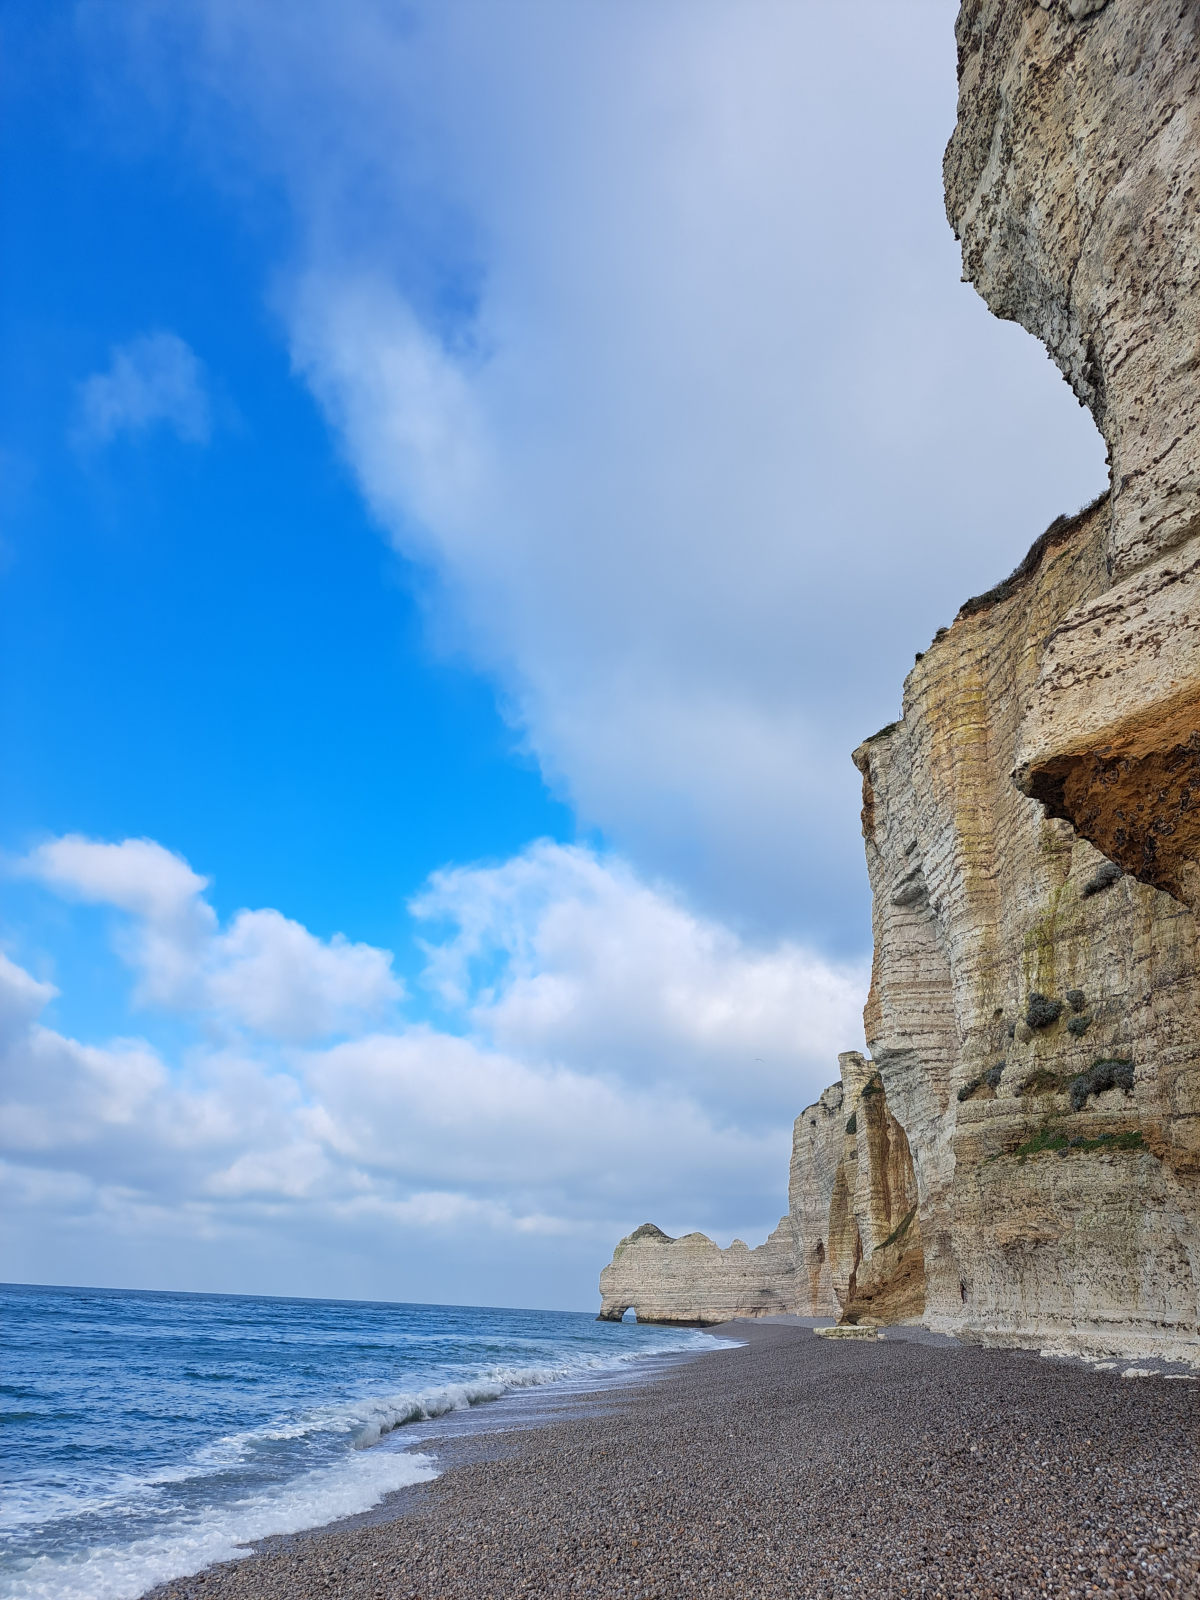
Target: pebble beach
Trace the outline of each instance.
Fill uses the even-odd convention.
[[[834,1342],[787,1323],[739,1323],[720,1330],[739,1342],[676,1365],[650,1382],[575,1400],[542,1426],[476,1434],[436,1450],[442,1476],[394,1496],[365,1519],[262,1546],[254,1555],[154,1589],[152,1600],[492,1600],[529,1596],[823,1600],[844,1596],[997,1597],[1200,1596],[1200,1382],[1123,1376],[1027,1353],[897,1339]]]

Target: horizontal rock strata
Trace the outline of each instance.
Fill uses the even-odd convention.
[[[1200,910],[1200,11],[1195,5],[1146,0],[965,0],[958,21],[960,113],[945,159],[947,214],[962,243],[964,273],[998,316],[1017,320],[1041,339],[1095,419],[1109,447],[1112,491],[1099,541],[1104,568],[1038,642],[1039,671],[1025,687],[1015,763],[1018,784],[1127,871]]]
[[[1200,1361],[1200,558],[1200,7],[1177,0],[964,0],[958,21],[960,115],[945,158],[947,214],[962,245],[964,274],[994,310],[1040,337],[1106,438],[1111,490],[1076,516],[1055,521],[1008,580],[964,605],[905,681],[902,717],[856,750],[873,905],[874,968],[865,1021],[871,1059],[843,1054],[840,1080],[796,1121],[787,1219],[760,1252],[638,1230],[606,1271],[606,1306],[686,1307],[690,1320],[712,1320],[735,1300],[750,1314],[781,1308],[864,1325],[922,1316],[932,1327],[979,1340]],[[704,1268],[688,1279],[685,1256]]]
[[[651,1223],[642,1225],[618,1244],[612,1261],[601,1273],[602,1305],[598,1320],[619,1321],[632,1308],[640,1321],[673,1324],[714,1324],[740,1317],[751,1317],[791,1311],[794,1300],[797,1265],[790,1218],[784,1217],[767,1242],[753,1250],[737,1239],[725,1250],[699,1231],[674,1239]]]
[[[903,718],[855,752],[863,778],[863,826],[873,890],[875,970],[864,1022],[874,1063],[912,1150],[924,1247],[927,1322],[946,1331],[1068,1348],[1195,1355],[1200,1274],[1200,954],[1195,916],[1180,900],[1125,873],[1011,782],[1023,716],[1058,621],[1107,585],[1108,507],[1102,501],[1071,523],[1034,566],[989,603],[969,608],[923,656],[906,682]]]

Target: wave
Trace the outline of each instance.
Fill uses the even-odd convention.
[[[220,1468],[264,1445],[302,1439],[320,1433],[348,1433],[356,1450],[370,1447],[388,1434],[408,1424],[436,1419],[450,1412],[492,1402],[512,1391],[615,1373],[653,1357],[709,1348],[718,1343],[711,1336],[692,1330],[672,1330],[653,1346],[625,1352],[568,1353],[561,1360],[527,1365],[498,1365],[460,1376],[443,1384],[373,1396],[361,1396],[334,1406],[319,1407],[263,1427],[224,1436],[203,1451],[203,1464]],[[154,1481],[167,1481],[164,1475]]]
[[[701,1335],[651,1351],[646,1350],[603,1356],[579,1356],[551,1365],[493,1367],[477,1376],[410,1394],[383,1397],[372,1403],[371,1415],[364,1419],[355,1438],[355,1448],[369,1448],[387,1434],[412,1423],[434,1419],[454,1411],[494,1401],[513,1391],[618,1372],[628,1364],[644,1362],[648,1355],[679,1353],[714,1343],[709,1336]]]
[[[368,1510],[388,1493],[438,1476],[430,1456],[405,1452],[355,1452],[324,1468],[304,1474],[287,1485],[247,1496],[231,1503],[216,1504],[153,1535],[121,1545],[95,1546],[68,1556],[27,1558],[7,1579],[0,1593],[7,1600],[134,1600],[155,1585],[217,1563],[247,1557],[247,1544],[273,1535],[296,1532]]]
[[[651,1358],[714,1347],[712,1336],[683,1329],[666,1331],[630,1351],[565,1350],[537,1363],[484,1365],[423,1387],[349,1398],[214,1439],[175,1465],[137,1477],[121,1475],[103,1493],[42,1497],[40,1523],[100,1513],[123,1520],[122,1507],[137,1511],[142,1531],[154,1503],[161,1505],[162,1523],[153,1533],[131,1531],[126,1541],[103,1535],[68,1553],[19,1558],[0,1586],[1,1600],[133,1600],[155,1585],[250,1553],[246,1546],[265,1537],[313,1528],[367,1510],[395,1490],[438,1476],[432,1456],[379,1444],[403,1427],[495,1401],[511,1392],[552,1384],[585,1384],[619,1374]],[[275,1479],[281,1466],[289,1473],[287,1481],[251,1487],[244,1475],[261,1473],[269,1457]],[[26,1522],[32,1504],[13,1517],[10,1504],[9,1527]]]

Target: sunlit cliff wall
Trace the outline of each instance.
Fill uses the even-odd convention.
[[[788,1217],[759,1253],[638,1232],[607,1271],[606,1306],[651,1304],[670,1269],[672,1307],[705,1321],[720,1273],[740,1286],[719,1304],[884,1322],[916,1318],[969,1338],[1098,1353],[1153,1354],[1200,1362],[1200,442],[1200,4],[1178,0],[965,0],[958,20],[960,115],[944,161],[948,216],[962,244],[964,272],[997,315],[1018,321],[1045,344],[1109,444],[1111,490],[1076,517],[1057,519],[1009,579],[964,605],[909,673],[900,718],[854,752],[863,780],[863,830],[873,894],[874,969],[865,1022],[871,1057],[841,1056],[841,1078],[795,1124]],[[706,1262],[703,1278],[673,1271],[685,1243]]]
[[[947,212],[962,245],[964,273],[998,316],[1016,320],[1042,341],[1094,418],[1109,447],[1112,492],[1101,537],[1103,571],[1038,644],[1038,675],[1027,687],[1016,749],[1017,782],[1127,870],[1200,909],[1200,7],[1179,0],[965,0],[957,24],[960,91],[958,121],[944,160]]]
[[[902,719],[855,752],[864,780],[863,824],[874,897],[874,974],[864,1022],[874,1063],[912,1151],[924,1248],[927,1321],[936,1328],[1066,1347],[1181,1354],[1195,1341],[1200,1267],[1200,985],[1196,918],[1179,900],[1119,872],[1088,842],[1017,789],[1011,777],[1023,708],[1036,685],[1041,655],[1059,620],[1107,582],[1108,505],[1103,501],[1044,541],[1029,571],[967,608],[916,665],[906,684]]]

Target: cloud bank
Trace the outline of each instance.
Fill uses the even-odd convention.
[[[0,960],[3,1186],[26,1241],[6,1241],[10,1260],[83,1260],[112,1279],[184,1242],[190,1285],[212,1251],[225,1287],[262,1287],[273,1260],[304,1252],[314,1281],[347,1292],[411,1298],[446,1296],[464,1258],[489,1239],[495,1285],[517,1261],[518,1290],[544,1304],[590,1305],[596,1268],[614,1238],[652,1213],[670,1225],[763,1232],[786,1206],[782,1187],[790,1119],[834,1072],[833,1050],[857,1038],[863,971],[831,964],[786,940],[755,946],[685,906],[670,889],[641,881],[621,859],[542,841],[503,864],[437,873],[413,908],[425,939],[429,1015],[420,1018],[391,973],[391,953],[341,939],[321,940],[276,910],[238,911],[223,928],[205,896],[206,881],[181,858],[149,839],[109,843],[67,835],[41,844],[20,866],[57,896],[111,908],[116,949],[131,970],[136,1011],[146,1020],[167,1015],[183,1044],[168,1050],[139,1036],[86,1045],[43,1019],[57,992],[8,957]]]

